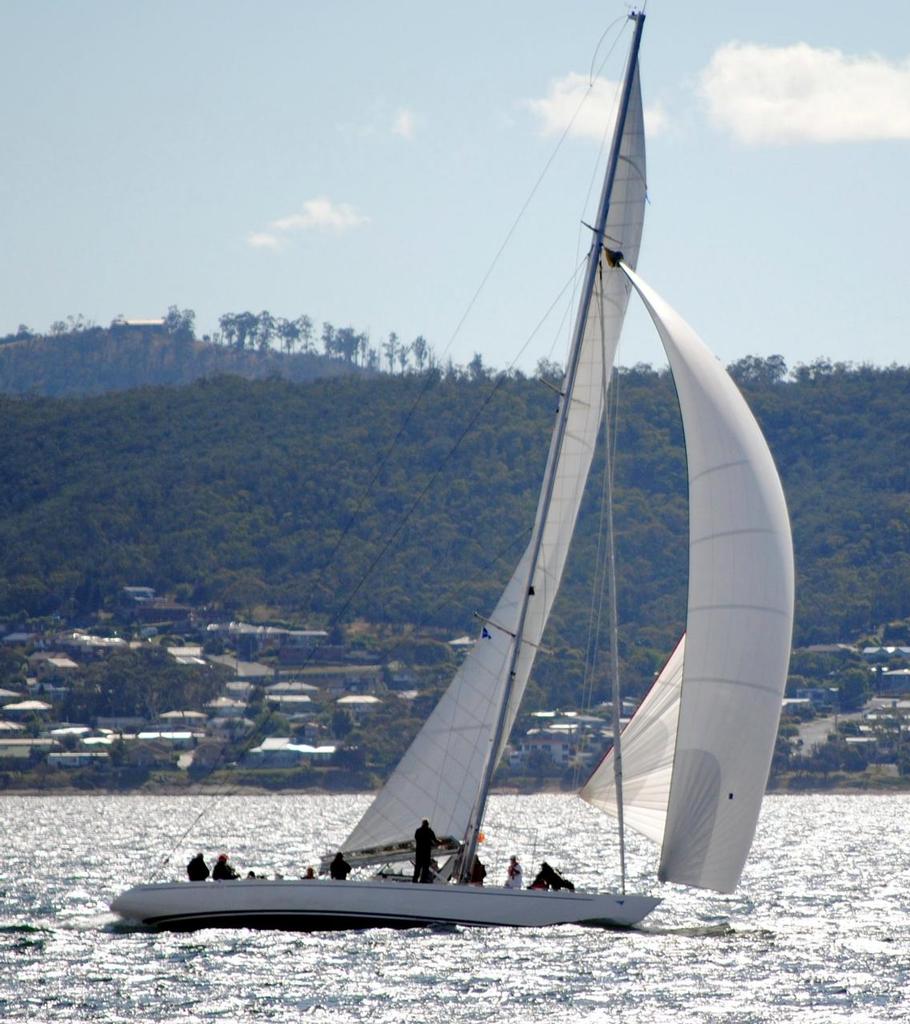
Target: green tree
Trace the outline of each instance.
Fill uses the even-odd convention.
[[[304,314],[300,316],[294,321],[298,330],[302,349],[305,353],[313,350],[312,337],[313,339],[313,323],[310,317]]]
[[[868,671],[861,669],[849,669],[839,674],[837,681],[839,685],[841,710],[852,711],[859,710],[864,705],[870,694],[870,675]]]
[[[168,307],[164,322],[165,329],[179,345],[184,345],[191,343],[195,336],[195,312],[190,309],[179,310],[174,304]]]
[[[300,328],[296,320],[291,321],[284,318],[278,318],[276,321],[276,332],[281,341],[287,355],[291,354],[300,337]]]
[[[395,359],[398,351],[398,336],[395,332],[391,332],[382,347],[388,364],[389,372],[391,374],[394,370]]]
[[[774,355],[767,357],[747,356],[727,366],[727,370],[738,383],[764,385],[772,385],[783,381],[787,374],[787,367],[784,357],[780,355]]]
[[[418,372],[422,372],[426,363],[429,352],[429,347],[427,341],[422,335],[418,335],[411,344],[411,348],[417,365]]]
[[[268,351],[276,332],[276,320],[268,310],[262,310],[256,319],[255,336],[256,343],[260,352],[264,352]]]
[[[332,735],[340,739],[349,735],[353,728],[353,724],[350,716],[344,709],[337,709],[332,713],[331,727]]]

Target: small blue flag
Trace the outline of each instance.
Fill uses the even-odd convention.
[[[492,634],[486,629],[485,625],[482,629],[482,633],[481,635],[483,639],[488,639],[492,638]]]

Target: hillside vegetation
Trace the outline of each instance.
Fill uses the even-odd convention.
[[[310,351],[286,353],[271,347],[260,349],[221,345],[188,337],[177,339],[161,328],[121,330],[114,328],[89,327],[52,335],[0,339],[0,392],[53,396],[101,394],[105,392],[152,385],[179,385],[217,374],[232,374],[256,380],[276,376],[299,381],[359,372],[359,368],[336,358]]]
[[[528,538],[554,410],[554,393],[533,379],[433,373],[337,378],[304,383],[219,377],[176,388],[147,388],[83,398],[0,397],[0,615],[8,622],[57,613],[88,618],[115,603],[123,585],[147,585],[190,604],[247,617],[265,616],[314,625],[362,619],[391,624],[409,623],[450,635],[476,628],[473,611],[489,612]],[[743,360],[734,369],[772,448],[783,478],[794,527],[798,576],[796,642],[802,644],[855,638],[885,622],[910,617],[910,472],[905,451],[910,429],[910,369],[847,368],[820,362],[786,377],[774,361]],[[623,654],[631,679],[643,688],[684,626],[687,555],[686,483],[680,421],[669,374],[641,366],[621,372],[616,505]],[[556,689],[585,649],[598,541],[600,477],[590,484],[563,587],[548,632],[537,680]]]
[[[268,311],[223,314],[219,319],[220,331],[196,338],[194,310],[170,306],[165,317],[139,321],[116,318],[105,328],[78,316],[55,322],[46,333],[35,333],[23,323],[16,332],[0,337],[0,393],[59,396],[96,394],[142,386],[186,384],[204,377],[227,373],[255,380],[277,376],[296,381],[351,374],[403,373],[436,368],[436,358],[430,344],[420,335],[408,343],[393,332],[373,343],[368,333],[323,322],[317,339],[314,321],[305,314],[292,319],[273,315]],[[471,364],[477,370],[483,365],[477,354]]]

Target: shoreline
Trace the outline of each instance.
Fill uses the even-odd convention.
[[[378,793],[378,789],[367,790],[361,789],[342,790],[314,787],[275,789],[253,786],[219,786],[178,787],[162,785],[147,788],[125,789],[66,787],[37,787],[7,788],[0,790],[0,797],[61,797],[88,796],[213,797],[318,796],[322,797],[345,796],[368,796]],[[832,785],[802,786],[796,787],[782,786],[766,789],[765,797],[829,795],[867,796],[910,795],[910,778],[898,780],[877,781],[867,785],[858,784],[855,780],[839,782]],[[570,797],[577,795],[577,791],[545,786],[540,788],[497,787],[490,791],[492,796],[518,796],[559,795]]]

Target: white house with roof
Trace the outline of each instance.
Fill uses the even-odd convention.
[[[41,681],[55,677],[62,677],[77,671],[80,666],[71,657],[61,654],[38,652],[28,657],[29,671],[34,673],[36,680]]]
[[[275,696],[288,695],[299,695],[303,694],[312,696],[319,692],[319,687],[310,683],[297,679],[287,679],[265,686],[266,694]]]
[[[31,699],[3,704],[3,714],[16,718],[29,717],[33,715],[43,715],[52,710],[53,706],[45,701]]]
[[[336,707],[347,712],[354,721],[358,721],[364,716],[373,714],[383,702],[381,699],[369,694],[349,694],[339,698],[335,701]]]
[[[266,700],[270,707],[276,708],[283,714],[292,716],[302,714],[308,714],[312,712],[312,698],[306,694],[270,694],[266,695]]]
[[[78,750],[74,751],[52,751],[47,754],[47,763],[52,767],[73,769],[78,768],[103,766],[109,763],[110,756],[107,751],[91,751]]]
[[[241,660],[229,655],[208,655],[207,660],[211,662],[228,668],[233,672],[235,681],[243,681],[260,684],[274,678],[276,672],[269,666],[258,662]]]
[[[210,715],[217,718],[234,718],[243,716],[247,706],[245,701],[223,696],[214,699],[206,703],[204,706],[210,710]]]
[[[203,725],[209,716],[202,712],[195,710],[185,709],[175,709],[160,714],[156,720],[172,728],[179,725],[193,726],[198,727]]]
[[[12,736],[4,732],[0,737],[0,761],[7,759],[18,760],[28,760],[34,753],[45,754],[52,749],[59,746],[59,742],[51,737],[44,737],[36,738]]]
[[[258,746],[248,750],[244,756],[244,762],[258,766],[285,767],[293,767],[306,763],[316,763],[329,761],[336,754],[336,745],[322,745],[316,746],[308,744],[294,743],[291,739],[283,737],[267,737]]]
[[[902,659],[910,659],[910,646],[902,645],[870,645],[862,648],[860,653],[865,658],[869,660],[876,660],[897,658]]]
[[[570,735],[561,731],[531,729],[514,744],[509,757],[510,766],[518,768],[526,766],[534,752],[540,752],[557,766],[564,767],[569,764],[572,754],[572,746]]]
[[[171,646],[167,647],[167,652],[178,664],[203,666],[207,663],[203,657],[203,649],[201,645],[185,645],[181,646]]]

